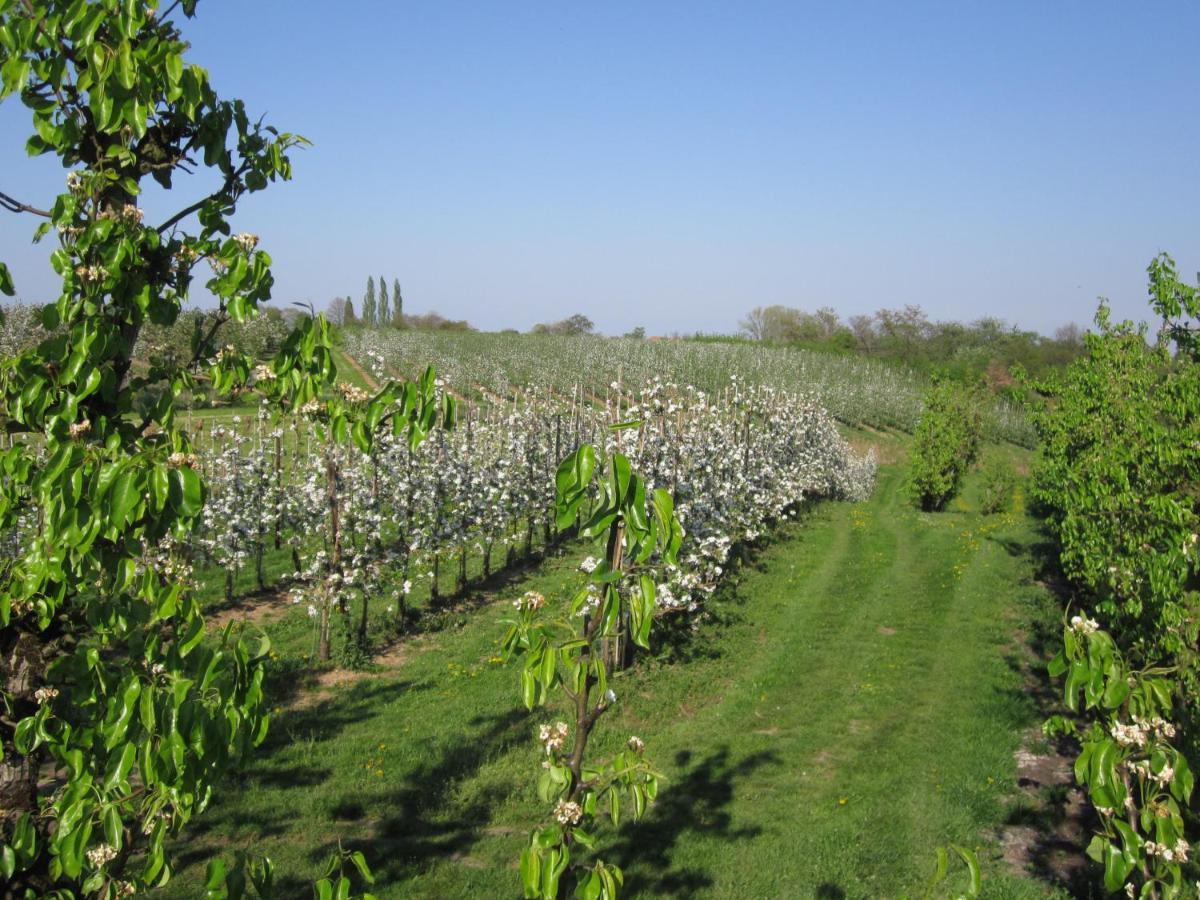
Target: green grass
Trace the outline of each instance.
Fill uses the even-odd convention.
[[[613,749],[636,733],[667,777],[657,803],[641,823],[603,833],[603,855],[626,869],[629,897],[889,897],[920,892],[938,845],[954,842],[977,848],[985,867],[986,897],[1040,897],[1052,893],[1045,885],[1006,872],[993,834],[1017,801],[1013,752],[1039,715],[1009,660],[1021,621],[1045,608],[1029,580],[1030,523],[1019,513],[985,518],[972,512],[973,488],[946,514],[920,514],[905,503],[901,467],[884,466],[874,499],[865,504],[822,504],[779,532],[742,567],[698,631],[614,680],[620,703],[599,727],[596,750]],[[574,569],[578,548],[568,548],[501,592],[500,601],[450,616],[441,630],[409,640],[400,663],[341,686],[304,708],[278,714],[259,759],[218,793],[219,800],[188,830],[178,874],[163,896],[197,896],[205,860],[238,847],[269,854],[296,897],[337,842],[363,850],[377,874],[379,897],[520,896],[514,863],[528,830],[544,813],[532,787],[541,763],[533,732],[556,711],[525,712],[518,704],[518,674],[495,657],[508,600],[529,587],[557,595],[580,577]]]

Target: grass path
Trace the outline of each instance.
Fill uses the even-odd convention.
[[[1029,578],[1029,524],[1020,514],[983,518],[970,511],[971,492],[959,508],[939,515],[920,514],[905,505],[900,469],[887,466],[868,504],[821,504],[798,524],[788,525],[742,569],[695,635],[614,681],[621,702],[602,726],[598,742],[613,748],[637,733],[668,778],[656,804],[643,822],[606,835],[605,856],[627,868],[628,897],[892,897],[920,892],[938,845],[954,842],[977,848],[985,864],[986,897],[1042,897],[1051,893],[1045,885],[1010,874],[1000,860],[996,835],[1017,795],[1014,753],[1038,716],[1011,658],[1021,623],[1048,608]],[[347,685],[331,698],[284,714],[275,723],[263,755],[191,829],[182,871],[165,894],[194,897],[203,866],[196,861],[237,846],[271,854],[280,872],[306,881],[338,840],[363,849],[379,877],[377,894],[384,897],[519,897],[514,861],[530,824],[541,815],[533,787],[540,760],[532,732],[555,711],[525,712],[516,706],[517,673],[494,657],[506,603],[463,614],[452,627],[413,642],[399,665]],[[558,594],[577,578],[572,557],[552,558],[508,593],[531,588]]]

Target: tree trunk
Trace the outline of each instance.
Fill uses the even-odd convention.
[[[332,448],[326,450],[327,503],[330,519],[330,539],[331,549],[329,565],[329,573],[341,574],[341,555],[342,545],[337,465]],[[326,662],[330,660],[330,615],[331,599],[327,580],[326,593],[322,604],[318,653],[319,661]],[[339,600],[339,606],[345,614],[344,600]]]
[[[2,634],[0,645],[0,689],[12,697],[12,718],[17,721],[36,711],[34,692],[42,679],[45,667],[39,636],[21,629],[15,623]],[[12,827],[22,814],[37,810],[37,787],[42,752],[38,750],[27,756],[19,754],[8,740],[0,743],[0,841],[10,837]]]
[[[437,604],[440,599],[439,577],[440,573],[440,554],[436,552],[433,556],[432,575],[430,593],[430,599],[431,605]]]
[[[368,598],[365,589],[362,594],[360,617],[357,633],[357,640],[360,648],[365,652],[367,645],[368,607]]]
[[[273,528],[274,548],[278,551],[281,547],[281,507],[283,493],[282,472],[282,436],[276,435],[274,439],[275,501]]]
[[[611,673],[627,667],[630,643],[628,639],[628,616],[625,603],[620,603],[621,610],[617,633],[604,639],[602,653]],[[607,553],[609,564],[614,572],[622,572],[624,547],[624,523],[617,521],[610,532],[607,548]],[[614,590],[620,591],[619,581],[612,585]]]
[[[318,636],[318,659],[323,662],[329,661],[331,657],[330,642],[330,604],[328,594],[324,590],[319,611]]]

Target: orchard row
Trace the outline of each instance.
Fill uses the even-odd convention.
[[[272,424],[265,410],[253,422],[240,419],[205,426],[197,441],[198,459],[209,493],[201,524],[185,557],[210,561],[226,570],[231,594],[234,570],[253,568],[263,582],[263,562],[273,551],[290,548],[295,570],[291,601],[304,606],[317,623],[319,655],[329,658],[331,626],[343,621],[351,644],[365,646],[369,624],[402,627],[411,596],[418,589],[436,605],[444,567],[456,568],[459,587],[466,586],[469,559],[486,576],[539,543],[554,541],[555,470],[562,459],[585,442],[627,456],[651,487],[669,490],[687,537],[678,565],[661,568],[657,601],[661,612],[696,612],[723,576],[732,545],[753,540],[773,521],[786,516],[803,501],[820,498],[862,498],[872,490],[874,458],[856,456],[838,431],[834,420],[814,398],[770,388],[741,386],[736,379],[717,395],[654,380],[635,392],[610,388],[607,406],[582,402],[577,389],[574,399],[523,395],[507,403],[460,404],[456,427],[436,430],[419,446],[385,435],[368,452],[324,438],[316,420],[303,414]],[[349,403],[366,402],[365,392],[343,384],[342,394]]]

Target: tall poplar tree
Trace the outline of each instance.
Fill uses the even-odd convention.
[[[401,328],[404,326],[403,315],[403,301],[400,284],[397,277],[393,283],[393,291],[392,295],[393,303],[393,321],[396,327]]]
[[[382,327],[390,324],[389,298],[385,279],[381,276],[379,283],[378,325]]]
[[[364,297],[362,311],[362,320],[364,325],[373,326],[376,324],[376,301],[374,281],[373,277],[369,275],[368,280],[366,293]]]

